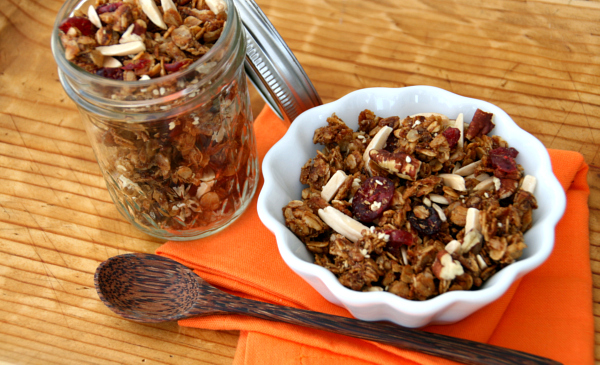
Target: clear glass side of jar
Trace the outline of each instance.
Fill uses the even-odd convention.
[[[203,237],[223,229],[240,215],[249,204],[255,192],[258,181],[258,162],[246,78],[243,68],[245,45],[241,24],[231,1],[227,1],[228,9],[227,23],[220,38],[207,54],[183,71],[155,79],[133,82],[128,82],[108,79],[89,73],[66,60],[58,34],[58,24],[73,11],[78,2],[73,0],[66,3],[59,13],[52,38],[52,49],[59,68],[59,78],[65,90],[78,106],[94,151],[112,199],[121,213],[140,230],[162,239],[185,240]]]

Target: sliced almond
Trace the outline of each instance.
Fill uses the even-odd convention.
[[[476,231],[481,231],[480,217],[480,213],[478,209],[474,208],[470,207],[472,208],[468,208],[466,217],[465,232],[466,233],[474,229],[478,230]]]
[[[485,261],[481,255],[479,253],[476,257],[477,262],[480,269],[482,271],[486,269],[488,267]]]
[[[407,250],[406,246],[402,245],[401,248],[401,252],[402,260],[404,265],[408,265],[409,264]]]
[[[168,29],[163,19],[163,17],[154,1],[155,0],[139,0],[142,10],[154,24],[163,29]]]
[[[105,56],[123,56],[137,54],[137,53],[145,51],[145,46],[143,42],[139,41],[134,41],[136,42],[131,42],[122,44],[118,44],[107,46],[100,46],[95,49],[99,51]]]
[[[370,158],[368,153],[373,149],[377,150],[382,149],[385,145],[389,136],[393,130],[390,126],[383,126],[373,138],[368,145],[363,155],[363,160],[367,163]]]
[[[489,178],[491,176],[485,173],[480,173],[482,174],[474,175],[476,174],[471,174],[465,177],[465,180],[470,179],[476,179],[480,181],[483,181]]]
[[[208,167],[203,170],[203,173],[200,179],[202,181],[210,181],[214,180],[216,176],[215,172],[212,168]]]
[[[177,11],[177,9],[175,5],[172,0],[161,0],[161,4],[163,13],[165,13],[170,9]]]
[[[223,139],[227,131],[227,129],[225,125],[221,125],[220,129],[218,131],[214,132],[213,131],[212,140],[218,143],[220,143]]]
[[[135,26],[135,24],[131,24],[127,29],[121,36],[119,40],[119,43],[124,44],[122,43],[127,43],[137,41],[143,41],[142,37],[136,34],[133,34],[133,30]]]
[[[103,67],[104,61],[104,57],[99,51],[95,50],[91,50],[89,53],[89,57],[90,59],[94,64],[95,65],[99,67]]]
[[[454,167],[451,173],[454,174],[461,168],[460,165],[460,163],[456,162],[458,163],[455,163]]]
[[[372,286],[365,289],[363,290],[366,292],[381,292],[385,290],[382,287],[378,286]]]
[[[227,9],[226,3],[222,0],[205,0],[205,2],[213,13],[218,14],[221,12],[226,11]]]
[[[456,252],[460,249],[461,245],[461,243],[460,242],[456,240],[452,240],[446,244],[445,249],[448,253],[452,254]]]
[[[438,204],[448,205],[450,203],[448,200],[448,199],[441,195],[435,194],[429,194],[429,196],[428,196],[431,201]]]
[[[137,189],[140,189],[139,185],[123,175],[121,175],[120,174],[119,179],[123,188],[128,188],[126,187],[132,186]]]
[[[342,170],[338,170],[329,180],[323,188],[321,194],[322,198],[329,202],[337,192],[342,185],[345,181],[348,175]]]
[[[135,27],[135,24],[131,24],[121,36],[121,38],[126,37],[128,37],[133,34],[133,31]]]
[[[531,175],[526,175],[523,180],[522,184],[521,189],[527,191],[532,194],[533,194],[534,191],[536,186],[537,181],[535,177]]]
[[[119,43],[123,44],[124,43],[136,42],[137,41],[143,42],[143,40],[141,36],[136,34],[132,34],[126,37],[122,37],[119,39]]]
[[[385,126],[380,129],[370,142],[365,150],[363,155],[363,159],[365,163],[366,168],[370,174],[371,172],[369,167],[370,157],[369,152],[372,150],[377,150],[382,149],[385,145],[390,134],[391,134],[393,130],[390,126]]]
[[[458,129],[459,129],[460,133],[459,139],[458,140],[457,145],[459,149],[462,149],[464,144],[464,118],[463,113],[459,113],[455,121],[454,127]]]
[[[88,10],[88,17],[91,23],[97,27],[97,28],[101,28],[102,26],[102,24],[100,19],[93,5],[89,5]]]
[[[447,218],[442,208],[438,205],[434,203],[433,202],[432,206],[436,212],[437,212],[439,217],[442,222],[446,222],[447,220]]]
[[[122,63],[118,60],[113,57],[107,56],[105,56],[103,62],[103,67],[106,68],[115,68],[122,67]]]
[[[494,180],[493,182],[494,177],[488,177],[488,178],[482,181],[473,188],[474,191],[478,191],[489,190],[489,189],[494,187]]]
[[[319,209],[318,213],[321,219],[336,232],[344,236],[351,241],[354,242],[358,241],[362,236],[362,231],[368,229],[367,227],[338,210],[330,206],[323,209]]]
[[[463,176],[468,176],[474,173],[476,168],[480,165],[482,161],[480,160],[479,160],[458,169],[454,172],[455,174]]]
[[[445,185],[450,187],[458,191],[466,191],[465,181],[463,177],[459,175],[453,174],[439,174],[438,176],[442,178],[443,180]]]

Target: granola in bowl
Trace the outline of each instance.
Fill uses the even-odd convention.
[[[534,195],[535,177],[526,174],[514,159],[520,153],[499,136],[488,136],[494,127],[493,114],[477,109],[470,124],[465,123],[462,112],[454,121],[438,113],[423,113],[403,118],[396,116],[381,118],[368,109],[358,114],[358,128],[355,132],[334,114],[326,120],[329,125],[316,129],[312,142],[325,146],[301,168],[300,181],[307,186],[302,192],[302,200],[293,200],[283,208],[285,222],[315,256],[315,263],[333,272],[343,286],[360,291],[386,291],[410,300],[425,300],[449,291],[477,289],[496,272],[517,260],[526,246],[523,235],[532,225],[532,211],[538,207]]]
[[[427,86],[412,86],[400,88],[371,88],[358,90],[330,103],[313,108],[301,114],[292,124],[284,137],[269,150],[262,163],[264,180],[257,206],[260,219],[275,236],[279,253],[287,266],[330,302],[344,307],[356,318],[369,321],[387,320],[408,327],[420,327],[430,324],[446,324],[459,321],[501,297],[515,281],[541,265],[552,252],[554,241],[554,228],[565,210],[565,194],[552,171],[549,155],[541,142],[521,128],[499,107],[485,101],[464,97],[438,88]],[[302,194],[308,187],[299,180],[306,162],[326,152],[327,148],[313,142],[315,130],[329,126],[328,119],[334,114],[351,129],[352,139],[361,132],[357,116],[366,109],[383,120],[399,115],[398,124],[407,116],[431,112],[447,116],[449,120],[456,120],[459,114],[463,113],[463,121],[470,122],[478,109],[493,114],[495,127],[487,135],[492,141],[502,137],[509,147],[519,152],[515,159],[520,175],[518,184],[522,184],[523,172],[534,177],[537,182],[534,192],[538,209],[532,209],[530,228],[523,233],[525,247],[516,261],[497,270],[476,290],[453,290],[422,300],[409,299],[377,288],[372,291],[355,290],[341,284],[337,276],[326,268],[316,263],[318,253],[311,252],[307,246],[287,225],[282,209],[292,201],[303,202],[307,197]],[[445,210],[450,206],[435,201],[437,195],[448,198],[452,194],[445,182],[436,185],[434,190],[426,194],[430,202]],[[405,212],[408,220],[410,213],[424,217],[431,213],[424,196],[410,196],[411,203],[419,201],[424,208]],[[348,199],[343,205],[334,201],[336,195],[344,191],[342,186],[329,201],[328,205],[341,212],[352,207]],[[361,163],[365,157],[358,152],[342,160],[346,164]],[[411,233],[413,245],[400,245],[399,265],[403,264],[402,247],[408,252],[418,242]],[[376,166],[372,169],[375,177],[386,177],[394,182],[394,192],[399,177],[391,177],[377,173],[381,169]],[[341,213],[345,216],[367,227],[375,226],[379,229],[380,218],[366,224]],[[434,282],[434,290],[439,291],[439,281],[430,267]],[[447,220],[460,220],[461,216],[444,213]],[[455,166],[448,166],[442,173],[456,174]],[[312,208],[304,210],[325,222]],[[325,186],[334,173],[320,179]],[[396,233],[392,240],[402,240],[402,234]],[[414,185],[415,181],[405,179],[404,185]],[[466,272],[465,266],[459,259],[453,258],[452,262],[458,261]],[[465,227],[451,224],[460,231]],[[496,192],[495,185],[486,192]],[[358,171],[347,171],[346,175],[352,175]],[[394,195],[390,207],[397,203]],[[372,175],[363,173],[366,181]],[[330,246],[326,239],[320,244]],[[486,212],[478,207],[480,215]],[[461,242],[462,237],[458,235],[456,241]],[[459,193],[457,201],[463,202]],[[369,142],[365,141],[362,146],[368,146]],[[374,139],[376,132],[368,138]],[[400,229],[408,231],[406,225]],[[431,257],[435,263],[436,255]],[[483,229],[477,231],[483,235]]]

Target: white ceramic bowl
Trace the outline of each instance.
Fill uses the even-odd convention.
[[[275,235],[280,253],[286,264],[329,301],[348,309],[356,318],[369,321],[388,320],[405,327],[420,327],[430,324],[446,324],[459,321],[503,295],[513,282],[542,264],[551,253],[554,243],[554,228],[564,212],[566,201],[564,191],[552,172],[549,156],[541,142],[523,130],[502,110],[494,105],[484,101],[463,97],[438,88],[425,86],[414,86],[402,88],[372,88],[355,91],[335,101],[306,111],[295,120],[283,138],[267,153],[262,166],[264,184],[258,200],[258,212],[261,220]],[[316,155],[316,150],[323,147],[312,143],[314,129],[327,125],[326,119],[335,113],[353,129],[357,129],[358,114],[365,109],[370,109],[379,117],[398,116],[402,118],[419,112],[438,112],[454,118],[462,111],[465,121],[470,121],[477,108],[494,113],[495,129],[489,134],[498,134],[520,152],[516,160],[522,165],[527,173],[536,177],[538,182],[535,193],[539,207],[533,214],[533,226],[525,235],[527,248],[519,260],[498,272],[478,290],[448,292],[425,301],[411,301],[387,292],[357,292],[342,286],[334,275],[326,269],[315,264],[312,255],[298,238],[285,226],[282,209],[290,200],[301,199],[301,190],[305,187],[299,181],[300,170],[306,161]]]

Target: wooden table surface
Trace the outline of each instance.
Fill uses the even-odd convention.
[[[0,363],[19,364],[231,364],[239,334],[182,328],[174,324],[142,325],[118,318],[100,302],[94,289],[93,274],[98,264],[111,256],[128,252],[153,252],[163,242],[140,233],[122,219],[109,197],[75,105],[62,90],[50,48],[50,33],[62,0],[0,0]],[[301,62],[325,103],[360,88],[382,86],[433,85],[466,96],[484,99],[505,109],[521,127],[537,136],[547,147],[580,151],[591,168],[588,179],[593,192],[590,198],[591,266],[594,278],[593,294],[596,334],[596,363],[600,361],[600,166],[600,1],[536,0],[402,0],[261,0],[257,1]],[[264,102],[253,92],[253,110],[259,111]]]

